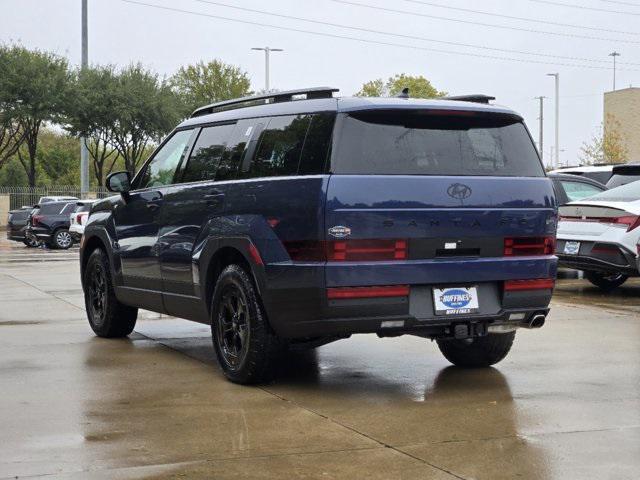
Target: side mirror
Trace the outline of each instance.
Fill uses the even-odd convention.
[[[130,175],[128,171],[121,171],[109,174],[106,179],[106,187],[108,191],[124,194],[128,193],[131,189]]]

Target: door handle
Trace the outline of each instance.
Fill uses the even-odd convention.
[[[147,208],[153,211],[157,210],[160,206],[160,203],[154,202],[150,202],[146,204],[146,206]]]

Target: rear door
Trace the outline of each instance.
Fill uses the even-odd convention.
[[[177,130],[157,151],[134,181],[134,189],[123,199],[123,203],[116,208],[113,214],[118,244],[118,252],[122,267],[123,283],[125,287],[148,291],[143,300],[148,309],[163,310],[160,290],[162,284],[157,246],[159,225],[158,216],[164,197],[174,180],[174,176],[185,154],[190,147],[194,130]]]
[[[366,262],[372,255],[389,260],[402,259],[421,263],[404,263],[401,268],[394,264],[372,264],[370,268],[351,269],[343,262],[329,262],[327,268],[327,287],[406,284],[466,284],[470,282],[495,281],[520,275],[524,278],[549,277],[548,264],[532,264],[518,272],[511,263],[497,269],[496,264],[482,260],[502,258],[506,250],[506,239],[525,239],[535,245],[551,241],[555,231],[556,205],[552,184],[545,174],[531,139],[520,118],[513,115],[464,111],[396,111],[371,111],[340,116],[336,129],[326,210],[326,238],[330,247],[339,245],[335,259]]]

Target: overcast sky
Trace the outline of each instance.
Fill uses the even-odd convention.
[[[282,90],[310,86],[337,86],[343,95],[353,95],[367,80],[402,73],[426,76],[437,88],[453,94],[484,93],[498,97],[497,103],[512,107],[524,116],[534,137],[538,138],[538,102],[533,97],[545,95],[545,163],[554,140],[554,84],[549,72],[561,73],[561,162],[577,164],[581,143],[596,133],[602,120],[603,92],[612,89],[612,60],[607,54],[620,51],[617,87],[640,86],[640,0],[483,0],[277,0],[221,0],[215,4],[202,0],[135,0],[143,3],[226,18],[214,18],[130,3],[123,0],[89,0],[89,57],[91,63],[126,65],[138,61],[164,75],[170,75],[181,65],[217,58],[247,70],[257,91],[264,87],[264,58],[262,52],[250,51],[251,47],[270,45],[286,51],[272,54],[271,86]],[[29,48],[40,48],[66,56],[73,65],[80,62],[80,0],[0,0],[0,42],[17,42]],[[368,30],[356,30],[274,16],[267,13],[296,17]],[[587,27],[579,28],[500,17],[494,14]],[[257,25],[260,24],[321,33],[332,37]],[[359,38],[388,45],[357,41],[335,36]],[[261,12],[236,9],[219,5],[225,4]],[[476,23],[499,25],[510,28],[487,27]],[[470,12],[456,9],[472,9],[494,15]],[[396,34],[386,36],[371,30]],[[388,9],[413,13],[407,14],[392,12]],[[487,57],[512,58],[518,61]]]

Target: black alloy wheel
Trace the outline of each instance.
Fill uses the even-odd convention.
[[[229,369],[236,370],[241,366],[246,358],[250,338],[247,302],[244,293],[234,284],[225,285],[222,295],[217,324],[217,339],[222,357]]]

